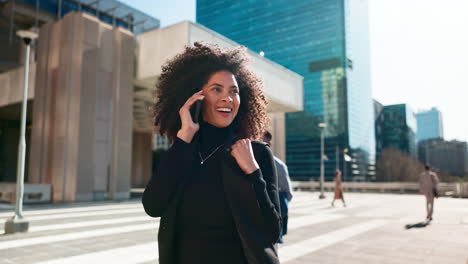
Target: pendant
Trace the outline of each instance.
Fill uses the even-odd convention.
[[[204,164],[204,160],[203,162],[202,160],[200,164]]]

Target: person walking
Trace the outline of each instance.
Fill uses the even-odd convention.
[[[156,87],[156,103],[154,107],[154,118],[156,130],[167,137],[173,144],[161,159],[159,168],[146,186],[142,199],[144,209],[151,217],[161,217],[158,234],[159,264],[279,264],[276,244],[281,232],[281,220],[278,193],[277,176],[273,155],[267,144],[254,140],[262,136],[267,121],[266,108],[266,99],[262,91],[261,82],[246,66],[248,58],[244,47],[222,51],[218,46],[195,42],[164,65]],[[199,119],[196,113],[195,109],[201,109]]]
[[[332,203],[331,202],[332,207],[334,207],[334,203],[336,199],[337,200],[341,199],[344,207],[346,207],[346,203],[344,199],[343,190],[341,180],[341,172],[338,168],[335,172],[335,176],[334,183],[335,183],[334,188],[334,197]]]
[[[436,174],[432,171],[430,166],[426,163],[425,170],[419,176],[419,183],[420,193],[424,195],[426,199],[426,208],[427,212],[426,221],[433,221],[434,202],[434,198],[438,198],[437,187],[439,180]]]
[[[280,236],[277,243],[283,243],[283,236],[287,234],[288,218],[288,203],[293,199],[291,183],[287,166],[282,160],[275,156],[274,157],[275,163],[277,171],[278,178],[278,182],[279,198],[281,212],[282,222],[282,231]],[[272,145],[272,133],[266,130],[263,136],[263,141],[271,147]]]

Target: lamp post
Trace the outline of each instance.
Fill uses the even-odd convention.
[[[326,126],[326,124],[324,123],[319,123],[319,125],[321,132],[321,153],[320,176],[320,192],[319,199],[324,199],[325,197],[324,192],[323,194],[324,176],[324,130]]]
[[[17,168],[16,197],[15,215],[5,222],[5,233],[28,232],[29,222],[23,217],[22,212],[24,188],[24,177],[26,144],[25,137],[26,120],[28,91],[29,73],[29,68],[30,46],[31,42],[39,36],[36,32],[20,30],[17,34],[24,42],[26,46],[26,51],[24,71],[24,78],[23,95],[22,106],[21,125],[19,145]]]

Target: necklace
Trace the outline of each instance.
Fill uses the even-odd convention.
[[[201,160],[200,164],[204,164],[204,162],[210,158],[214,153],[217,153],[215,152],[225,144],[221,144],[204,159],[203,158],[200,151],[198,151],[199,156]]]

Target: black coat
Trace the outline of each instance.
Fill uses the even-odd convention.
[[[255,158],[261,169],[249,175],[244,174],[230,153],[230,147],[222,150],[222,177],[225,195],[232,213],[243,248],[246,259],[249,264],[279,264],[279,261],[275,244],[281,232],[281,220],[279,204],[276,169],[272,153],[267,144],[255,141],[252,144]],[[143,195],[143,206],[148,215],[155,217],[161,217],[158,236],[159,248],[159,264],[174,264],[174,252],[177,211],[178,203],[184,189],[183,187],[186,179],[190,174],[192,161],[196,154],[196,148],[194,143],[188,144],[177,138],[173,145],[161,161],[158,171],[168,171],[173,173],[157,173],[148,184]]]

